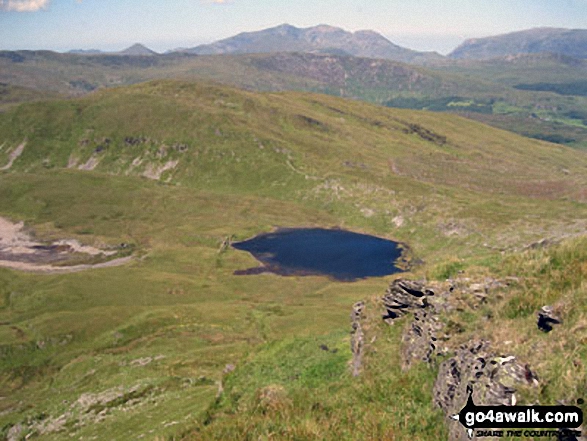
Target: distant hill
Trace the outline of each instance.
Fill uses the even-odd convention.
[[[137,43],[117,53],[118,54],[123,55],[142,56],[157,55],[157,52],[154,51],[139,43]]]
[[[0,51],[0,82],[27,90],[71,96],[81,95],[103,88],[125,85],[160,78],[205,79],[252,90],[273,91],[295,90],[321,93],[364,100],[394,107],[463,113],[490,124],[528,136],[587,148],[587,107],[582,100],[570,100],[563,96],[585,86],[587,61],[554,54],[527,54],[488,60],[461,60],[447,59],[421,67],[388,60],[328,54],[298,53],[245,54],[233,55],[201,55],[178,52],[161,55],[137,55],[107,54],[88,55],[62,54],[46,51]],[[19,101],[37,100],[39,96],[15,89],[0,100],[10,106]]]
[[[144,55],[100,54],[94,55],[62,54],[45,51],[0,51],[0,82],[42,91],[49,91],[70,95],[79,95],[96,89],[134,83],[159,78],[184,78],[212,80],[253,90],[277,91],[290,90],[310,91],[366,100],[381,103],[399,95],[414,94],[427,97],[450,96],[464,93],[485,96],[503,93],[502,89],[486,83],[465,79],[456,75],[433,72],[423,67],[386,60],[335,55],[303,53],[244,54],[238,55],[197,55],[179,52],[162,55]]]
[[[459,59],[486,59],[526,53],[527,54],[545,52],[555,53],[583,59],[587,58],[587,30],[581,29],[537,28],[528,30],[484,38],[471,39],[466,41],[449,54],[449,57]]]
[[[418,62],[430,59],[438,59],[443,57],[436,53],[423,53],[404,48],[394,44],[381,35],[373,31],[367,30],[351,32],[335,27],[323,25],[307,28],[299,28],[286,24],[255,32],[243,33],[214,43],[181,50],[185,52],[204,55],[217,54],[268,53],[281,52],[301,52],[324,53],[386,59],[390,60],[408,62]]]
[[[583,80],[587,77],[587,59],[580,59],[561,54],[542,52],[543,53],[509,55],[501,57],[488,59],[445,59],[426,66],[427,69],[448,72],[491,82],[512,86],[522,83],[559,82],[573,82]]]
[[[115,52],[109,52],[103,51],[96,49],[74,49],[67,52],[68,54],[77,55],[116,55],[139,56],[146,56],[159,55],[158,53],[150,49],[144,45],[139,43],[137,43],[121,51]]]
[[[68,51],[69,54],[86,55],[95,55],[103,53],[101,50],[93,49],[86,49],[88,50],[82,49],[75,49]]]

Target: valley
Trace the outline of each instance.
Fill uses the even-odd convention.
[[[350,432],[379,437],[370,427],[357,428],[355,423],[383,398],[380,388],[387,382],[403,379],[392,363],[388,373],[377,359],[365,374],[369,396],[349,418],[319,433],[305,424],[318,424],[327,414],[297,415],[312,400],[336,410],[362,386],[347,375],[350,357],[348,315],[353,302],[383,294],[389,278],[372,278],[344,284],[321,276],[233,275],[236,270],[257,266],[251,255],[221,245],[229,236],[238,241],[278,227],[335,227],[382,236],[409,244],[414,277],[453,278],[465,269],[470,278],[494,272],[536,243],[573,241],[585,231],[587,160],[583,152],[514,135],[452,115],[386,108],[324,95],[291,92],[255,93],[209,83],[160,80],[126,87],[105,89],[81,98],[24,104],[0,115],[1,164],[10,164],[0,178],[1,215],[34,231],[35,240],[73,239],[84,245],[106,248],[127,244],[135,258],[121,266],[68,274],[27,274],[0,268],[3,303],[0,310],[2,363],[0,426],[6,435],[35,433],[44,439],[91,438],[106,433],[113,439],[140,439],[153,435],[193,439],[222,437],[223,430],[244,434],[245,428],[232,426],[222,415],[232,409],[214,401],[226,389],[244,416],[253,411],[259,393],[296,403],[286,425],[292,436],[349,437]],[[432,375],[423,364],[409,374],[415,389],[397,389],[397,401],[421,393],[412,411],[431,422],[419,432],[422,439],[443,434],[442,414],[430,407]],[[405,430],[401,412],[384,418],[390,426]],[[260,415],[256,431],[264,433],[267,420]],[[381,341],[396,341],[397,327]],[[339,390],[325,399],[324,387]],[[397,343],[380,350],[395,351]],[[373,314],[373,331],[380,326]],[[26,142],[18,156],[12,153]]]
[[[587,378],[587,129],[586,64],[581,30],[538,29],[466,41],[448,56],[402,48],[375,31],[348,31],[325,24],[302,29],[286,24],[160,54],[139,43],[120,51],[78,49],[63,53],[44,50],[0,50],[0,440],[85,440],[467,440],[467,431],[451,417],[464,406],[470,386],[476,403],[577,406],[584,413]],[[375,262],[356,241],[333,253],[335,236],[368,239],[386,248]],[[293,249],[277,240],[295,231],[305,242],[306,250]],[[290,268],[279,259],[284,248],[298,260]],[[200,3],[198,7],[233,8],[232,2]],[[16,8],[0,1],[0,15]],[[59,13],[56,2],[41,13]]]

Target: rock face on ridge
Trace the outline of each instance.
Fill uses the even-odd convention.
[[[443,313],[460,309],[464,302],[470,307],[475,309],[510,282],[488,278],[477,282],[467,278],[461,278],[442,282],[431,282],[400,279],[393,281],[381,299],[383,321],[394,326],[400,319],[407,318],[402,337],[402,369],[409,369],[415,362],[434,363],[438,356],[451,352],[455,354],[440,364],[432,394],[434,403],[445,413],[450,440],[469,440],[467,432],[459,422],[450,418],[464,407],[469,396],[468,389],[472,389],[474,402],[479,405],[499,405],[510,406],[516,404],[516,391],[520,386],[539,385],[538,377],[527,364],[522,363],[513,355],[500,355],[491,349],[491,342],[484,340],[476,340],[459,346],[451,345],[451,336],[441,318]],[[358,345],[355,340],[360,324],[360,315],[365,305],[361,301],[353,307],[353,329],[352,344],[354,357]],[[361,330],[361,345],[364,338]]]

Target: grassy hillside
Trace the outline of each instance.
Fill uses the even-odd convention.
[[[447,60],[437,62],[429,66],[434,68],[481,78],[502,84],[512,86],[522,83],[539,83],[544,82],[565,83],[583,80],[587,72],[587,61],[558,54],[545,53],[537,54],[522,54],[485,60]]]
[[[236,86],[259,90],[314,90],[359,97],[364,93],[372,95],[371,99],[381,101],[402,91],[435,96],[439,93],[455,93],[459,90],[472,90],[479,93],[491,91],[495,86],[472,81],[465,84],[449,75],[435,74],[423,68],[388,60],[354,57],[346,55],[297,53],[198,56],[187,53],[176,53],[154,56],[93,55],[63,54],[45,51],[0,52],[0,81],[15,85],[44,91],[49,90],[72,95],[77,95],[101,88],[132,84],[151,79],[173,78],[180,79],[212,79]]]
[[[4,83],[0,83],[0,112],[4,111],[14,106],[23,102],[38,101],[38,100],[56,98],[60,95],[59,94],[46,91],[40,91],[12,85]]]
[[[237,192],[300,202],[350,216],[358,222],[376,224],[382,232],[394,225],[392,219],[398,215],[404,218],[403,230],[408,231],[412,212],[441,210],[443,194],[458,192],[470,200],[479,192],[502,201],[508,197],[565,201],[570,204],[584,201],[585,173],[585,155],[560,146],[532,141],[448,115],[386,109],[324,96],[289,93],[260,95],[208,84],[156,82],[127,88],[106,90],[76,101],[56,101],[23,106],[0,118],[0,129],[5,147],[1,153],[6,164],[12,148],[26,142],[23,153],[12,165],[11,172],[69,169],[80,169],[120,175],[149,177],[170,184],[233,194]],[[421,196],[425,209],[416,209],[415,195]],[[493,210],[487,206],[487,217],[493,218]],[[425,218],[420,223],[434,220]]]
[[[102,90],[79,99],[25,104],[0,115],[0,167],[11,166],[0,173],[0,216],[25,223],[38,239],[74,238],[92,245],[131,244],[137,257],[127,266],[70,274],[31,274],[0,269],[0,431],[1,435],[35,433],[39,439],[57,440],[70,438],[145,439],[164,437],[259,439],[278,431],[278,439],[309,439],[327,436],[342,439],[436,439],[446,436],[441,414],[432,408],[430,389],[435,371],[423,366],[402,376],[397,352],[399,329],[381,330],[379,353],[362,378],[352,379],[347,366],[350,356],[348,336],[350,308],[353,302],[382,294],[392,277],[341,283],[321,277],[235,276],[233,271],[258,265],[249,254],[220,246],[227,237],[243,239],[275,227],[313,226],[342,227],[407,242],[415,276],[449,277],[461,270],[517,272],[524,261],[502,259],[543,238],[555,241],[585,232],[587,164],[586,154],[562,146],[532,140],[451,115],[391,109],[333,97],[301,93],[253,93],[207,83],[158,81],[129,87]],[[529,311],[544,299],[538,295],[523,311]],[[552,288],[547,301],[565,294]],[[20,156],[13,153],[24,143]]]
[[[326,337],[318,341],[332,349],[330,353],[314,351],[317,339],[297,338],[265,346],[247,357],[247,363],[225,377],[225,391],[208,410],[207,419],[183,435],[182,440],[219,440],[235,437],[245,440],[273,438],[283,440],[310,439],[364,439],[369,440],[450,439],[446,429],[447,419],[430,401],[439,365],[460,346],[482,339],[490,342],[497,354],[510,354],[538,374],[538,385],[515,385],[518,404],[550,404],[579,405],[585,413],[583,397],[587,380],[585,338],[587,288],[585,284],[587,253],[586,240],[584,236],[550,248],[509,254],[489,264],[478,266],[465,265],[461,270],[467,277],[455,280],[486,280],[487,276],[516,278],[517,283],[492,293],[480,304],[469,295],[454,290],[459,308],[440,317],[446,332],[451,334],[449,354],[433,355],[431,363],[417,362],[408,371],[402,366],[399,355],[402,351],[401,334],[410,326],[410,316],[390,327],[381,320],[381,295],[364,298],[369,312],[363,320],[366,342],[364,369],[358,379],[346,374],[331,338]],[[536,327],[536,311],[548,303],[564,321],[547,335]],[[463,440],[467,439],[463,428],[458,428]],[[433,280],[439,277],[429,274]]]
[[[143,81],[163,78],[212,80],[252,90],[269,91],[293,90],[325,93],[398,107],[458,113],[527,136],[580,147],[587,147],[587,127],[584,122],[587,111],[586,97],[515,89],[516,85],[524,84],[532,90],[534,83],[549,83],[549,90],[559,90],[550,83],[562,83],[566,91],[571,85],[585,80],[585,62],[562,56],[529,55],[488,62],[467,60],[434,62],[425,68],[390,61],[337,55],[301,54],[268,54],[201,56],[178,53],[155,56],[93,55],[61,54],[44,51],[0,52],[0,80],[11,85],[39,91],[79,96],[101,88],[132,84]]]

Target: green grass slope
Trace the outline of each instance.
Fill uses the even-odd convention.
[[[25,104],[0,115],[0,167],[12,166],[0,172],[0,214],[34,229],[37,239],[73,238],[90,245],[132,244],[137,258],[125,266],[71,274],[45,275],[0,270],[0,434],[34,434],[41,439],[150,439],[172,437],[258,439],[278,428],[283,439],[310,439],[329,433],[340,439],[384,439],[393,425],[397,438],[435,439],[444,435],[441,416],[431,406],[429,390],[435,372],[423,368],[401,377],[396,349],[399,334],[391,330],[380,350],[386,357],[359,383],[349,376],[348,316],[353,302],[382,293],[391,277],[341,283],[321,277],[235,276],[233,271],[258,265],[249,254],[220,247],[227,236],[242,239],[279,226],[344,227],[408,243],[415,273],[451,275],[462,268],[495,266],[503,256],[543,238],[555,240],[585,232],[587,163],[586,154],[562,146],[531,140],[451,115],[391,109],[333,97],[300,93],[253,93],[208,83],[158,81],[129,87],[103,90],[79,99]],[[214,405],[227,364],[237,365],[233,381],[222,385],[233,403]],[[282,407],[287,410],[273,419],[274,427],[264,425]],[[429,422],[421,426],[411,424],[410,417]],[[323,352],[322,343],[338,352]],[[21,156],[12,154],[24,143]]]
[[[584,61],[562,56],[534,54],[489,61],[467,60],[439,60],[425,67],[416,66],[385,60],[338,55],[292,53],[200,56],[178,53],[153,56],[142,56],[61,54],[45,51],[2,51],[0,55],[0,81],[10,85],[71,96],[83,95],[97,89],[133,84],[153,79],[212,80],[251,90],[268,91],[292,90],[324,93],[398,107],[459,113],[523,135],[583,147],[587,146],[587,128],[584,124],[587,102],[584,97],[515,89],[518,84],[562,82],[568,86],[585,79]]]
[[[46,91],[40,91],[12,85],[4,83],[0,83],[0,112],[4,111],[14,106],[23,102],[38,101],[38,100],[56,98],[60,95]]]

